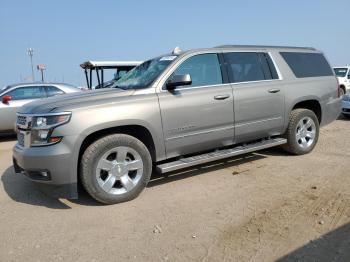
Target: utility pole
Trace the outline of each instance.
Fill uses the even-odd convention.
[[[33,62],[32,58],[33,58],[34,49],[33,48],[29,48],[27,49],[27,53],[30,57],[31,65],[32,76],[32,80],[33,82],[35,81],[35,77],[34,72]]]

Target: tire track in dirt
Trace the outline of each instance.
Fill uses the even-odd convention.
[[[313,236],[321,234],[335,229],[341,224],[343,217],[348,218],[347,214],[350,210],[350,196],[346,194],[338,193],[334,190],[328,188],[329,181],[327,179],[319,190],[309,189],[303,190],[299,196],[291,197],[281,203],[276,203],[276,207],[269,210],[265,210],[257,215],[252,216],[250,220],[243,224],[225,229],[209,248],[210,250],[201,261],[230,261],[234,260],[247,261],[262,261],[267,260],[272,257],[277,258],[276,254],[285,254],[291,251],[290,247],[296,240],[305,239],[312,240]],[[244,253],[239,251],[244,249]],[[287,245],[286,242],[292,242]]]

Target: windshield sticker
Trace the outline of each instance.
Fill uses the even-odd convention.
[[[159,62],[160,61],[170,61],[174,60],[177,56],[167,56],[160,58]]]

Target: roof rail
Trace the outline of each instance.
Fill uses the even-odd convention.
[[[303,47],[285,46],[274,46],[256,45],[218,45],[220,46],[215,46],[215,48],[280,48],[297,49],[303,49],[316,50],[315,48],[311,47]]]

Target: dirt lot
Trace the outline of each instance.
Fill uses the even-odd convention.
[[[26,178],[15,174],[11,162],[11,151],[14,141],[10,138],[2,138],[0,145],[0,173],[1,177],[0,196],[0,261],[273,261],[350,261],[350,121],[341,119],[321,130],[320,140],[313,153],[303,156],[290,156],[278,149],[271,149],[190,170],[163,178],[155,174],[147,189],[134,201],[112,206],[104,206],[97,203],[85,194],[77,201],[51,199],[40,193]]]

